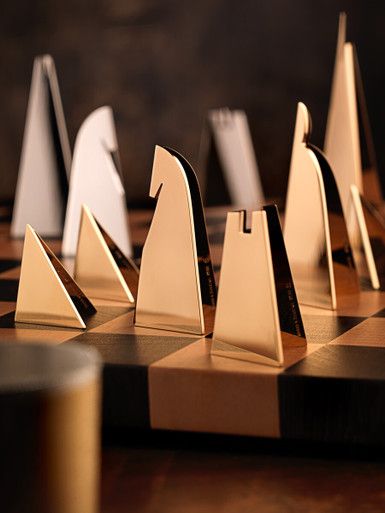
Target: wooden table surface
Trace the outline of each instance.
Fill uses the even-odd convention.
[[[129,511],[145,513],[218,513],[341,513],[381,513],[385,511],[385,468],[384,455],[373,449],[312,446],[259,440],[172,433],[153,434],[147,436],[131,434],[129,444],[115,439],[105,441],[102,460],[101,513],[121,513]]]

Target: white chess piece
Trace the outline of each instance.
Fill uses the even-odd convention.
[[[216,151],[232,204],[244,209],[253,210],[261,207],[264,203],[264,196],[257,162],[252,141],[246,113],[241,110],[218,109],[209,111],[208,117],[209,131],[209,151]],[[206,173],[211,173],[209,168]]]
[[[16,237],[24,237],[26,224],[32,224],[41,235],[51,237],[56,237],[62,234],[65,205],[68,187],[68,180],[71,164],[71,154],[54,63],[52,57],[48,55],[36,57],[34,63],[19,170],[11,229],[11,236]]]
[[[88,116],[80,128],[77,136],[74,151],[63,240],[62,252],[64,256],[70,257],[75,255],[81,216],[81,210],[82,204],[86,204],[91,210],[125,255],[130,257],[132,252],[129,234],[125,193],[119,171],[118,148],[112,109],[108,105],[97,109]]]

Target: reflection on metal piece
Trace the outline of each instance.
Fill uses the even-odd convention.
[[[371,287],[378,289],[385,290],[385,220],[382,214],[374,204],[359,194],[358,188],[352,185],[351,190],[351,194],[352,202],[350,211],[352,215],[351,222],[357,237],[352,244],[354,254],[360,274],[361,281],[364,287]],[[357,225],[353,225],[354,221]]]
[[[340,194],[356,265],[361,282],[365,286],[370,283],[373,288],[379,288],[378,265],[377,259],[373,259],[373,253],[378,253],[372,246],[372,235],[365,220],[370,214],[363,216],[363,211],[367,209],[361,202],[361,196],[366,205],[369,200],[377,205],[383,201],[378,175],[376,158],[360,70],[354,45],[346,40],[346,13],[340,13],[335,65],[325,139],[325,153],[332,167]],[[383,213],[372,204],[370,210],[376,209],[376,217],[380,216],[385,220]],[[381,237],[385,241],[385,230]]]
[[[126,256],[132,255],[127,219],[126,198],[121,176],[118,146],[112,109],[105,106],[97,109],[88,116],[80,128],[76,140],[70,182],[69,195],[64,229],[62,251],[63,255],[69,257],[75,255],[80,223],[82,205],[86,204],[97,218]]]
[[[198,334],[205,334],[204,305],[216,305],[216,290],[199,187],[195,174],[188,162],[175,151],[156,146],[150,189],[150,196],[157,199],[156,209],[143,250],[139,280],[135,322],[136,326],[149,327]]]
[[[360,283],[363,288],[369,288],[380,289],[380,281],[377,269],[377,263],[373,252],[372,241],[368,229],[367,221],[370,221],[372,216],[359,192],[357,186],[352,184],[351,187],[350,199],[347,209],[347,220],[354,259],[358,274],[360,278]],[[376,244],[378,250],[381,246]],[[384,229],[383,232],[383,239],[385,234]],[[371,225],[373,226],[373,219]]]
[[[12,237],[23,237],[28,223],[32,224],[44,236],[60,236],[62,232],[65,207],[68,191],[68,180],[71,164],[71,154],[54,61],[50,55],[37,56],[34,62],[22,150],[11,229]]]
[[[262,207],[266,214],[269,236],[269,240],[272,258],[276,293],[277,298],[281,332],[284,346],[289,345],[301,346],[306,344],[306,337],[294,283],[284,241],[278,210],[275,204]],[[288,337],[289,334],[292,338]]]
[[[284,231],[286,247],[300,303],[335,309],[337,305],[337,297],[349,294],[358,294],[359,288],[338,191],[332,171],[325,157],[320,150],[309,143],[311,122],[309,114],[304,104],[299,103],[294,137],[287,197]]]
[[[97,311],[49,248],[31,227],[27,224],[25,237],[15,317],[16,322],[57,326],[72,328],[86,328],[86,319]]]
[[[226,204],[230,203],[240,208],[249,209],[263,206],[264,197],[252,140],[245,111],[223,108],[209,111],[207,121],[202,136],[199,160],[201,169],[205,169],[204,185],[206,204]],[[224,191],[220,191],[223,184]]]
[[[77,250],[75,263],[74,278],[90,298],[96,298],[135,302],[130,286],[137,290],[137,284],[139,271],[134,262],[126,257],[95,219],[87,206],[83,205]]]
[[[252,225],[250,233],[245,230],[245,212],[228,212],[216,313],[211,354],[258,362],[283,365],[283,343],[289,346],[302,346],[307,344],[300,311],[286,253],[276,206],[272,205],[252,213]]]
[[[336,56],[330,103],[325,138],[325,153],[332,167],[340,193],[343,207],[346,214],[350,193],[350,188],[352,184],[356,185],[361,193],[363,189],[361,163],[359,133],[354,73],[353,47],[351,43],[346,43],[346,15],[342,13],[339,19],[339,25]]]
[[[325,152],[334,171],[341,196],[342,203],[345,210],[350,197],[350,186],[355,185],[359,191],[367,200],[378,203],[383,201],[378,175],[377,162],[366,102],[362,79],[355,46],[351,43],[346,41],[346,13],[340,13],[339,22],[336,55],[332,87],[325,138]]]

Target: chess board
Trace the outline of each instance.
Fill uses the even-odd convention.
[[[36,341],[55,344],[71,342],[95,347],[100,353],[104,362],[103,421],[106,427],[178,430],[338,443],[385,445],[385,292],[363,291],[356,302],[346,300],[337,312],[301,306],[308,341],[308,347],[285,349],[285,365],[280,368],[210,355],[210,336],[200,337],[133,327],[134,310],[128,304],[93,300],[98,310],[85,331],[14,323],[14,316],[23,241],[9,239],[9,207],[1,207],[0,213],[0,341],[29,342]],[[225,208],[207,210],[208,231],[215,271],[219,273],[225,222]],[[151,220],[151,211],[137,211],[130,215],[135,257],[139,260],[142,248]],[[60,240],[46,240],[52,250],[60,257]],[[68,268],[72,262],[65,261]]]

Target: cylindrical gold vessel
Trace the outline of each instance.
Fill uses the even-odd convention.
[[[69,344],[57,346],[9,344],[0,344],[0,471],[1,509],[9,513],[97,513],[99,500],[100,418],[100,385],[101,365],[96,351]]]

